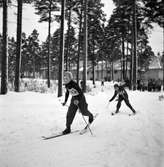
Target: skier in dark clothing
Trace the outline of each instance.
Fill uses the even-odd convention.
[[[126,91],[123,87],[118,85],[119,84],[115,84],[114,86],[115,92],[113,96],[109,101],[110,103],[113,99],[114,101],[114,99],[118,94],[118,101],[115,114],[118,113],[121,106],[121,102],[124,100],[127,106],[132,110],[133,114],[136,114],[136,112],[132,106],[131,105],[129,101],[127,92]],[[114,113],[111,114],[114,115]]]
[[[81,89],[77,83],[73,81],[73,77],[71,72],[65,72],[64,80],[66,89],[65,100],[63,104],[64,105],[65,105],[68,99],[70,93],[72,96],[72,97],[70,105],[67,112],[66,121],[66,128],[63,132],[63,134],[66,134],[71,132],[71,125],[75,116],[77,110],[78,108],[82,115],[90,117],[89,118],[89,122],[90,124],[93,120],[93,116],[92,113],[89,112],[88,107],[88,103],[87,105],[85,97]]]

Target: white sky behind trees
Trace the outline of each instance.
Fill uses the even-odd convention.
[[[42,23],[38,23],[39,17],[39,16],[34,14],[35,11],[33,7],[30,6],[32,5],[24,5],[23,10],[23,18],[22,31],[26,33],[27,36],[31,34],[34,29],[36,29],[39,33],[39,37],[40,41],[44,41],[46,38],[48,34],[48,23],[44,22]],[[161,28],[155,24],[154,25],[154,29],[152,33],[153,34],[149,34],[149,41],[152,48],[156,55],[158,52],[162,53],[163,47],[163,41],[162,32],[162,28]],[[9,23],[8,28],[8,33],[10,37],[13,36],[15,37],[16,31],[16,15],[17,11],[16,7],[10,7],[8,10]],[[104,11],[107,15],[107,19],[109,19],[110,15],[111,15],[114,8],[114,5],[112,0],[103,0],[101,1],[105,4],[104,9]],[[0,33],[2,33],[2,9],[0,9]],[[59,27],[59,23],[58,25],[55,21],[53,24],[52,22],[52,34],[55,30],[55,29]]]

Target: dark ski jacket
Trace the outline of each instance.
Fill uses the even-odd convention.
[[[84,95],[81,89],[77,83],[72,80],[68,83],[66,84],[65,85],[66,89],[65,100],[65,104],[67,102],[69,95],[70,94],[71,94],[73,98],[79,101],[81,100]]]
[[[114,100],[117,95],[118,95],[118,100],[121,99],[128,100],[128,95],[125,89],[121,86],[120,85],[118,91],[115,90],[113,97],[109,100],[110,102]]]

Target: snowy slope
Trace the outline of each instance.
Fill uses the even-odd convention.
[[[113,89],[109,86],[102,91],[98,87],[90,93],[86,94],[87,101],[89,105],[89,110],[94,113],[100,113],[91,127],[94,134],[92,137],[89,132],[83,135],[77,133],[62,137],[45,141],[41,139],[41,135],[48,135],[63,130],[65,127],[65,117],[67,110],[67,106],[63,107],[61,103],[64,97],[60,99],[56,97],[56,94],[44,94],[29,92],[15,93],[11,92],[5,96],[1,95],[0,98],[0,167],[85,167],[164,167],[164,101],[159,101],[157,97],[163,93],[154,93],[133,91],[135,92],[128,91],[129,95],[130,101],[134,107],[138,112],[136,116],[129,117],[128,114],[132,112],[123,103],[122,105],[120,114],[114,116],[110,116],[110,112],[115,111],[116,100],[107,107],[107,103],[113,94]],[[73,130],[83,128],[85,125],[81,115],[77,113],[74,121],[72,127]]]

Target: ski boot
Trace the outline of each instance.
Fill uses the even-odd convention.
[[[65,134],[67,134],[71,133],[71,131],[70,127],[68,127],[61,133]]]

